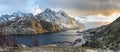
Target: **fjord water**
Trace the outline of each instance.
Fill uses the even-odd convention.
[[[29,35],[19,36],[21,35],[18,36],[14,35],[16,36],[12,35],[8,37],[14,37],[14,39],[16,39],[19,44],[22,44],[30,47],[34,45],[32,44],[36,43],[34,41],[40,42],[39,43],[40,46],[46,45],[55,44],[56,41],[57,42],[73,42],[77,39],[81,37],[82,36],[78,35],[79,34],[75,32],[78,30],[67,30],[69,31],[65,31],[54,33],[49,33],[37,35]],[[66,46],[69,44],[63,44],[59,43],[61,44],[57,43],[56,44],[62,46]]]
[[[71,44],[67,43],[54,43],[57,42],[73,42],[77,39],[83,36],[77,34],[80,34],[76,32],[79,30],[80,32],[79,28],[78,30],[71,30],[65,31],[54,33],[47,33],[49,34],[45,33],[47,34],[33,35],[25,35],[21,36],[20,35],[18,36],[13,35],[8,37],[12,38],[11,37],[16,39],[19,44],[25,45],[29,47],[33,47],[34,45],[32,44],[37,43],[33,40],[35,40],[39,42],[39,46],[50,45],[50,46],[53,45],[64,46],[68,46]],[[25,48],[24,50],[24,48],[17,51],[19,52],[20,51],[24,51],[22,52],[26,51],[30,52],[28,51],[32,52],[30,51],[35,52],[39,51],[46,52],[44,51],[49,52],[53,52],[51,51],[56,52],[56,51],[61,52],[65,52],[65,50],[71,52],[73,52],[71,50],[75,51],[76,52],[115,52],[111,50],[105,50],[94,48],[95,49],[91,48],[86,48],[76,49],[72,49],[76,47],[66,49],[62,48],[55,47],[58,49],[54,50],[56,48],[52,47],[50,48],[48,47],[44,48],[38,47],[40,48],[32,48],[28,49],[30,48]]]

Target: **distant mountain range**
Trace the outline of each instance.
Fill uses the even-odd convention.
[[[80,23],[82,23],[86,29],[96,28],[101,26],[110,24],[112,21],[109,20],[109,18],[105,17],[93,16],[95,15],[91,16],[85,16],[81,17],[83,16],[79,17],[74,17],[74,19]]]
[[[3,35],[12,34],[38,34],[46,32],[54,32],[59,31],[66,28],[66,29],[69,28],[82,28],[83,26],[83,25],[72,18],[63,11],[61,11],[61,10],[57,12],[48,8],[46,10],[36,15],[34,15],[31,13],[24,13],[19,11],[14,13],[11,15],[5,14],[7,15],[2,15],[0,18],[0,34],[5,34]]]
[[[110,24],[112,22],[104,22],[100,21],[102,22],[87,22],[83,23],[86,29],[87,28],[88,29],[95,28],[106,25]]]

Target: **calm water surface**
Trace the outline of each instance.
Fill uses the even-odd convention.
[[[81,36],[76,34],[79,34],[75,32],[78,30],[67,30],[69,31],[65,31],[56,33],[44,34],[38,35],[26,36],[28,35],[24,36],[11,36],[9,37],[14,37],[17,41],[20,45],[21,44],[29,46],[34,46],[32,45],[36,42],[39,42],[39,45],[43,45],[56,44],[53,42],[60,42],[64,41],[68,42],[72,42],[81,37]],[[67,44],[60,44],[58,43],[57,45],[65,46]]]

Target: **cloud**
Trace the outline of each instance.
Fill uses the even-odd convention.
[[[11,14],[16,11],[29,12],[31,8],[30,9],[28,4],[30,0],[0,0],[0,15],[7,14]]]
[[[120,10],[120,3],[119,5],[120,1],[120,0],[36,0],[35,4],[39,5],[42,9],[44,9],[48,7],[57,8],[61,8],[65,10],[65,11],[71,15],[76,16],[81,15],[79,16],[83,15],[81,16],[88,15],[96,15],[100,13],[103,15],[108,16],[110,15],[110,12],[108,11],[113,10],[111,11],[116,10],[114,11],[119,10]]]
[[[94,15],[101,14],[107,16],[111,15],[112,12],[114,11],[120,11],[120,0],[0,0],[0,6],[3,5],[9,6],[10,8],[14,8],[12,9],[11,10],[15,9],[13,10],[18,10],[22,11],[26,12],[24,11],[29,12],[34,6],[38,5],[40,8],[40,9],[44,10],[46,8],[53,8],[58,9],[56,8],[61,8],[71,15],[72,16],[81,16],[90,15]],[[109,11],[113,11],[111,12]],[[0,14],[2,14],[1,12]]]
[[[42,10],[40,9],[38,5],[36,6],[34,6],[32,10],[32,13],[35,15],[39,13],[41,13]]]

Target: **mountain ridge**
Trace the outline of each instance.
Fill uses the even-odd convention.
[[[23,13],[19,11],[14,13],[11,15],[5,14],[7,15],[2,15],[0,18],[0,27],[1,31],[0,29],[0,34],[38,34],[46,32],[54,32],[59,31],[65,28],[73,28],[77,27],[81,28],[84,26],[79,23],[78,25],[77,23],[74,19],[70,18],[71,17],[67,15],[64,11],[60,12],[56,12],[48,8],[46,10],[36,15],[34,15],[31,13]]]
[[[90,39],[87,44],[88,46],[98,48],[105,48],[112,49],[117,50],[115,49],[120,49],[120,23],[119,25],[120,21],[120,17],[118,18],[110,24],[108,25],[103,26],[96,28],[87,30],[86,32],[90,32],[89,33],[94,35],[90,37]],[[94,44],[94,45],[93,46],[93,44]]]

